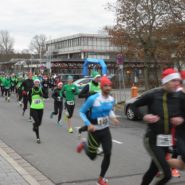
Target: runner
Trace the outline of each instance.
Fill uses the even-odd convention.
[[[44,95],[45,98],[47,99],[49,97],[48,92],[49,94],[48,90],[49,92],[49,83],[48,78],[45,74],[43,77],[43,79],[41,83],[42,88]]]
[[[13,73],[11,77],[11,92],[15,92],[15,88],[17,83],[17,79],[14,73]]]
[[[77,97],[81,98],[85,98],[85,100],[90,96],[94,94],[96,94],[96,93],[101,91],[100,84],[101,75],[96,71],[93,71],[91,75],[93,78],[93,80],[83,88],[79,94],[79,96]],[[78,132],[79,132],[80,135],[82,133],[80,132],[87,131],[87,126],[81,126],[83,127],[79,128]],[[87,114],[88,116],[88,111]]]
[[[20,107],[22,106],[22,91],[21,87],[22,89],[23,77],[21,76],[19,76],[17,80],[16,90],[17,94],[17,97]]]
[[[178,153],[181,157],[181,159],[175,159],[173,158],[168,161],[170,165],[171,166],[175,168],[177,168],[181,170],[185,170],[185,121],[182,125],[178,126],[176,126],[176,145]],[[181,99],[183,103],[182,110],[183,108],[183,112],[185,115],[185,71],[183,71],[181,72],[182,80],[182,88],[180,92],[179,92],[181,96]]]
[[[75,95],[78,95],[79,91],[77,86],[76,85],[71,82],[73,82],[73,78],[72,76],[68,76],[68,84],[64,85],[62,89],[62,94],[65,99],[65,112],[67,119],[68,131],[69,133],[73,133],[73,130],[71,121],[73,114],[75,106]]]
[[[39,79],[35,79],[34,81],[34,85],[32,89],[31,90],[30,94],[31,98],[31,104],[30,109],[31,115],[34,121],[33,126],[33,131],[34,131],[36,135],[38,145],[40,143],[39,128],[41,124],[43,115],[44,105],[42,89],[40,87],[40,81]]]
[[[158,171],[163,172],[156,179],[155,185],[163,185],[167,183],[171,178],[171,172],[170,167],[167,162],[165,158],[169,148],[172,146],[172,136],[170,130],[172,127],[172,125],[182,124],[183,120],[181,110],[181,102],[179,96],[176,96],[176,89],[180,82],[180,76],[178,72],[171,68],[170,68],[163,71],[162,76],[162,83],[163,85],[161,89],[155,90],[152,92],[144,95],[140,97],[134,102],[132,106],[132,110],[138,112],[138,107],[146,105],[148,108],[148,113],[143,118],[148,124],[148,128],[146,133],[144,137],[144,145],[150,156],[151,160],[150,167],[144,175],[142,180],[141,185],[149,185],[158,172]]]
[[[11,80],[9,76],[7,75],[3,82],[3,84],[5,95],[5,100],[9,102],[10,101],[11,87]]]
[[[112,139],[111,134],[109,128],[110,122],[109,118],[115,125],[119,124],[119,122],[116,117],[114,111],[113,113],[114,99],[111,95],[110,97],[111,86],[112,84],[110,80],[105,76],[101,78],[101,92],[96,94],[89,97],[82,106],[80,110],[80,115],[86,126],[88,126],[88,141],[86,142],[84,141],[79,144],[76,149],[79,154],[84,148],[87,156],[92,160],[94,160],[97,156],[97,150],[101,143],[103,149],[104,157],[101,166],[101,170],[100,175],[97,182],[97,185],[108,185],[108,181],[104,178],[107,171],[109,167],[111,155],[112,145]],[[87,112],[91,109],[89,117],[87,117]]]
[[[5,75],[3,73],[0,77],[1,91],[1,95],[3,98],[4,94],[4,85]]]
[[[23,110],[22,115],[24,116],[26,109],[27,111],[27,109],[28,100],[31,105],[31,95],[30,97],[31,93],[30,92],[34,84],[33,81],[32,77],[32,73],[28,73],[28,79],[24,80],[21,86],[19,87],[22,89],[23,103]],[[31,120],[31,115],[30,113],[29,120],[30,122]]]
[[[61,90],[62,90],[63,83],[61,82],[59,82],[56,89],[54,89],[52,96],[52,97],[54,100],[54,112],[51,113],[50,118],[53,118],[53,115],[57,115],[58,113],[58,119],[57,123],[58,125],[62,125],[61,116],[62,116],[63,104],[63,99]]]

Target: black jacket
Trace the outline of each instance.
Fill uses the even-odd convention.
[[[97,93],[97,92],[92,93],[92,91],[90,94],[90,88],[88,83],[80,92],[78,96],[80,98],[85,98],[86,99],[90,96]],[[93,81],[91,82],[96,86],[100,85],[97,83],[98,82]]]
[[[52,97],[55,101],[60,102],[64,101],[63,100],[63,97],[60,96],[60,91],[62,90],[57,88],[55,89],[54,90],[52,94]]]
[[[185,138],[185,120],[183,124],[176,127],[176,134],[177,136],[181,136],[181,137]],[[180,90],[179,95],[181,99],[181,104],[184,117],[185,119],[185,93],[181,91]]]
[[[139,98],[133,103],[131,108],[136,112],[139,114],[137,107],[144,106],[145,104],[148,108],[148,113],[151,114],[158,115],[160,118],[161,119],[157,122],[152,124],[148,124],[148,132],[151,134],[155,135],[155,136],[159,134],[165,134],[164,123],[164,107],[163,109],[164,102],[163,97],[164,93],[167,93],[167,107],[168,111],[167,111],[169,123],[168,123],[170,132],[172,125],[170,122],[170,118],[178,116],[184,117],[182,108],[183,104],[181,97],[180,98],[179,93],[168,93],[163,89],[157,89],[150,93],[144,95]]]
[[[34,83],[32,79],[28,79],[24,80],[20,88],[24,90],[25,91],[29,92],[32,88],[34,85]]]

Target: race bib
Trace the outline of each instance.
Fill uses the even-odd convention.
[[[173,145],[172,142],[172,136],[171,135],[167,135],[159,134],[161,135],[157,135],[157,146],[164,147],[168,147]]]
[[[74,101],[67,101],[67,104],[70,105],[74,105]]]
[[[34,102],[34,104],[40,104],[41,102],[41,100],[39,99],[35,99]]]
[[[57,101],[61,101],[61,97],[57,97]]]
[[[103,125],[107,125],[109,122],[109,118],[107,117],[101,117],[97,119],[97,121],[98,125],[103,126]]]

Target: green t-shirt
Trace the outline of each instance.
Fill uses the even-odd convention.
[[[78,87],[74,84],[67,84],[63,86],[61,93],[64,93],[66,101],[75,101],[75,95],[78,95],[79,93]]]
[[[11,85],[11,79],[7,78],[6,77],[3,83],[4,88],[6,89],[10,89]]]

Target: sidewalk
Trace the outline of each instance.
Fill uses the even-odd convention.
[[[30,164],[26,161],[19,155],[13,150],[0,140],[0,185],[55,185],[49,179],[42,174]]]

